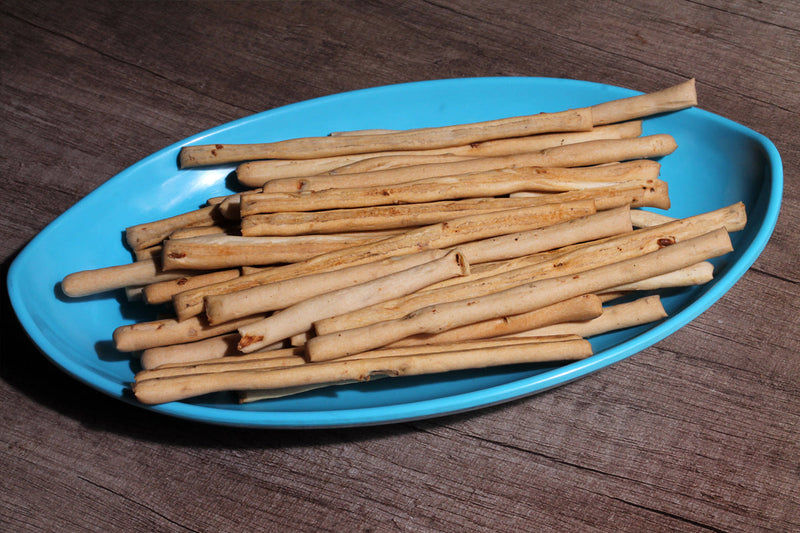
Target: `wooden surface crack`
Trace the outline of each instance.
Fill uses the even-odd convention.
[[[704,529],[708,531],[720,533],[725,533],[727,530],[717,528],[713,526],[672,513],[646,506],[634,503],[618,497],[610,496],[611,499],[636,508],[650,512],[679,521],[682,523]]]
[[[790,278],[779,274],[766,271],[755,267],[751,267],[750,270],[774,279],[782,281],[789,283],[793,285],[797,285],[800,281],[800,280]]]
[[[432,6],[436,7],[469,19],[482,23],[486,23],[487,21],[463,11],[456,10],[452,5],[441,4],[436,2],[426,1],[425,3]]]
[[[740,13],[704,2],[699,2],[695,0],[688,0],[688,3],[693,3],[702,8],[714,10],[718,11],[730,16],[736,16],[773,27],[784,29],[790,31],[795,32],[798,30],[790,26],[780,24],[776,22],[754,17],[750,14]]]
[[[83,476],[78,476],[79,479],[99,489],[114,495],[137,506],[145,509],[154,515],[186,531],[196,533],[200,533],[198,530],[188,527],[173,520],[149,506],[141,502],[135,500],[123,494],[118,491],[91,480]]]
[[[510,443],[488,438],[484,436],[477,435],[463,434],[468,438],[526,454],[550,461],[557,464],[577,469],[584,472],[588,472],[610,478],[619,479],[628,482],[643,483],[643,482],[624,476],[565,460],[543,452],[523,447]]]
[[[261,111],[261,109],[251,109],[243,107],[232,102],[219,99],[217,96],[200,92],[194,87],[190,85],[183,84],[156,71],[146,68],[139,64],[128,61],[120,57],[108,53],[87,43],[65,34],[40,25],[11,13],[5,13],[3,14],[20,21],[44,32],[46,32],[84,48],[112,61],[117,62],[146,73],[157,79],[164,81],[182,88],[203,97],[208,98],[231,107],[240,111],[244,114],[252,114]]]

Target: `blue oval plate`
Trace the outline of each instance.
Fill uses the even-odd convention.
[[[326,135],[331,131],[376,128],[413,128],[471,122],[585,106],[641,93],[622,88],[574,80],[520,77],[443,80],[387,86],[334,95],[286,106],[222,125],[168,147],[121,172],[64,213],[29,243],[12,264],[8,278],[9,297],[23,327],[42,351],[68,374],[111,396],[139,405],[128,391],[138,364],[112,348],[111,332],[120,325],[154,318],[153,310],[127,302],[121,294],[69,299],[60,294],[59,281],[70,272],[130,262],[131,256],[123,244],[123,228],[198,208],[207,198],[230,193],[228,177],[234,166],[179,171],[176,162],[180,147],[187,144],[267,142],[296,137]],[[493,405],[553,388],[591,373],[647,348],[691,321],[721,297],[750,267],[766,245],[777,219],[782,195],[782,166],[778,152],[767,138],[734,122],[696,108],[645,119],[645,134],[666,133],[673,135],[679,146],[676,152],[662,159],[662,176],[669,184],[673,208],[668,213],[679,218],[744,201],[750,218],[746,229],[733,235],[734,252],[716,261],[716,279],[705,286],[671,292],[662,299],[671,317],[651,325],[592,338],[595,356],[567,365],[526,365],[416,377],[388,379],[348,386],[333,387],[286,398],[239,405],[232,394],[214,394],[188,401],[145,407],[164,414],[211,423],[253,427],[298,428],[378,424],[443,415]]]

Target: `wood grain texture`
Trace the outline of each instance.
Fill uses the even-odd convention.
[[[714,306],[683,329],[644,352],[582,380],[539,395],[471,413],[379,427],[309,431],[267,431],[213,427],[162,417],[106,397],[62,374],[39,353],[19,326],[3,290],[0,343],[0,522],[7,531],[727,531],[795,531],[800,529],[800,279],[799,252],[800,86],[796,44],[800,38],[800,8],[794,1],[550,1],[527,4],[509,1],[394,2],[320,1],[230,2],[189,1],[73,2],[4,0],[0,2],[0,49],[3,152],[0,161],[0,253],[4,275],[17,252],[53,219],[106,180],[147,155],[199,131],[269,108],[348,90],[420,80],[482,76],[536,76],[577,78],[648,91],[695,76],[701,106],[762,133],[774,141],[783,158],[786,180],[782,210],[773,237],[751,270]]]

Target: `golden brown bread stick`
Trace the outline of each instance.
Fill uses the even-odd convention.
[[[531,362],[558,361],[581,359],[591,355],[591,346],[586,340],[564,340],[566,341],[518,344],[426,354],[360,359],[301,365],[280,369],[236,371],[151,379],[135,383],[133,388],[136,398],[143,403],[152,404],[169,402],[209,393],[230,390],[272,389],[314,384],[365,381],[379,376],[408,376]]]
[[[181,168],[237,162],[258,159],[304,159],[369,152],[401,150],[426,149],[454,146],[494,139],[523,136],[541,133],[573,131],[588,131],[593,128],[590,109],[578,109],[552,113],[540,113],[535,115],[507,118],[468,124],[428,128],[369,135],[297,138],[269,143],[229,145],[223,144],[188,146],[183,147],[179,155],[179,163]]]

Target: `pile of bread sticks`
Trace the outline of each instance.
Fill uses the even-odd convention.
[[[170,313],[168,318],[121,326],[112,333],[117,350],[139,355],[142,368],[132,386],[136,398],[149,405],[234,390],[241,401],[265,400],[318,388],[385,377],[416,375],[521,363],[572,361],[592,355],[591,336],[665,318],[657,289],[703,284],[714,276],[710,259],[732,251],[729,233],[743,229],[747,217],[741,203],[679,220],[639,208],[669,209],[670,197],[658,160],[679,148],[669,134],[642,135],[642,118],[697,105],[694,79],[663,90],[582,108],[467,124],[409,130],[364,130],[258,144],[184,146],[180,154],[180,168],[236,163],[241,192],[212,199],[196,210],[126,228],[126,240],[136,257],[132,263],[72,273],[61,281],[64,294],[76,297],[118,289]]]

